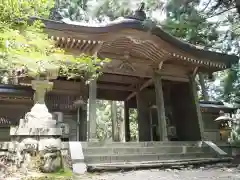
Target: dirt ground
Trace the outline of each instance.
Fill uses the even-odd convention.
[[[161,170],[157,169],[147,170],[140,170],[125,172],[119,172],[91,174],[77,178],[73,179],[80,180],[133,180],[209,180],[240,180],[240,168],[236,168],[216,167],[199,167],[201,168],[193,169],[188,168],[182,169],[169,169]]]
[[[213,165],[209,166],[195,168],[191,167],[174,169],[160,169],[136,170],[132,171],[120,172],[122,171],[114,172],[92,173],[90,173],[76,177],[73,177],[73,180],[240,180],[240,167],[236,168],[237,167],[228,167],[225,165]],[[13,177],[1,179],[1,176],[0,180],[19,180],[26,179],[26,176],[22,175],[21,175]],[[37,175],[38,174],[33,175],[36,177]],[[61,178],[61,180],[63,179],[65,178]]]

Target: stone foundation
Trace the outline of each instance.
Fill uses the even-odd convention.
[[[23,169],[28,170],[33,163],[32,158],[34,156],[39,156],[39,168],[44,172],[53,172],[58,170],[63,167],[62,157],[61,152],[61,139],[62,131],[60,127],[58,127],[57,123],[49,112],[45,104],[44,99],[45,95],[47,91],[51,90],[53,83],[46,80],[32,81],[32,86],[35,91],[34,99],[35,103],[30,112],[26,113],[25,118],[20,120],[19,126],[15,127],[11,127],[10,132],[11,139],[12,143],[9,143],[5,153],[2,157],[6,158],[5,163],[10,163],[10,166],[15,166],[19,169]],[[4,147],[1,148],[4,149]]]

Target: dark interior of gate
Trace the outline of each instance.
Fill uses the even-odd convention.
[[[201,139],[200,132],[197,115],[195,103],[189,82],[180,82],[167,80],[163,80],[163,90],[165,110],[165,114],[167,121],[167,127],[169,130],[168,135],[168,139],[174,141],[195,141]],[[156,98],[154,84],[150,85],[146,88],[138,93],[126,102],[128,96],[133,93],[129,90],[125,92],[123,87],[128,87],[132,84],[126,84],[126,81],[120,81],[122,82],[114,85],[119,86],[121,90],[108,90],[106,91],[98,87],[98,99],[105,99],[112,100],[125,101],[125,108],[134,108],[138,109],[138,116],[139,138],[140,141],[159,141],[158,119],[156,103]],[[137,77],[126,77],[119,76],[119,78],[131,80]],[[126,117],[126,126],[130,126],[129,125],[128,117]],[[126,131],[129,131],[130,127],[126,127]],[[126,132],[126,135],[129,135],[129,132]],[[126,139],[130,139],[130,137],[126,137]]]

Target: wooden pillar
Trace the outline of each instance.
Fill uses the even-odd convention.
[[[80,129],[81,129],[80,121],[80,117],[81,111],[79,107],[77,110],[77,141],[80,141],[81,137]]]
[[[92,80],[90,83],[89,88],[89,108],[88,129],[88,140],[91,141],[97,141],[96,130],[96,114],[97,106],[96,102],[97,90],[97,82],[96,80]]]
[[[202,118],[202,116],[200,108],[199,101],[197,93],[197,88],[195,80],[195,76],[191,75],[190,78],[190,84],[193,97],[194,104],[196,109],[197,117],[200,133],[201,139],[202,141],[204,138],[204,126]]]
[[[87,110],[86,105],[84,105],[80,108],[79,109],[79,126],[78,124],[79,128],[79,141],[87,141]]]
[[[156,102],[158,117],[158,128],[160,132],[160,141],[168,141],[167,128],[165,113],[164,100],[163,92],[162,87],[162,81],[161,76],[155,73],[153,78],[155,87],[156,97]]]
[[[138,118],[137,116],[138,122],[139,140],[140,141],[151,141],[150,127],[151,129],[150,123],[148,102],[146,98],[144,98],[144,90],[139,92],[138,92],[136,97],[137,99],[137,104]]]
[[[124,103],[124,111],[125,125],[125,138],[126,142],[129,142],[131,140],[130,129],[129,113],[129,108],[128,103],[126,100]]]
[[[78,100],[74,102],[75,106],[77,106],[77,140],[80,141],[87,141],[88,137],[88,120],[87,113],[88,109],[87,108],[88,106],[86,102],[87,102],[88,98],[89,91],[89,87],[86,85],[84,81],[83,81],[81,82],[80,83],[80,96]]]

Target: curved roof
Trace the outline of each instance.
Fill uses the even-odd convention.
[[[46,19],[42,21],[45,23],[47,29],[62,31],[69,31],[77,33],[98,34],[102,33],[117,32],[122,30],[133,29],[140,31],[147,32],[158,37],[178,49],[191,54],[194,56],[204,59],[209,59],[213,61],[221,62],[227,65],[227,67],[238,62],[239,57],[233,55],[229,55],[221,53],[200,49],[193,45],[182,41],[174,37],[159,27],[155,25],[151,27],[144,21],[136,19],[129,19],[126,18],[122,19],[118,19],[109,23],[99,24],[95,24],[91,26],[91,24],[83,23],[68,24],[68,23],[60,21],[46,20]]]
[[[79,52],[88,53],[92,50],[95,50],[99,44],[104,43],[99,50],[99,56],[104,58],[106,53],[121,53],[121,56],[125,56],[125,51],[131,52],[130,57],[138,59],[143,57],[158,62],[162,59],[183,60],[177,62],[190,64],[194,64],[198,67],[201,67],[215,71],[230,68],[232,64],[238,63],[239,57],[211,51],[204,50],[188,43],[182,41],[174,37],[159,27],[157,25],[143,19],[134,17],[130,17],[126,18],[120,18],[114,21],[107,23],[97,24],[73,22],[66,19],[62,19],[60,21],[45,19],[40,19],[44,22],[46,29],[52,33],[51,37],[57,41],[58,46],[65,48],[74,48],[80,50]],[[134,40],[137,39],[141,40],[143,38],[146,43],[138,43],[134,45],[129,45],[131,43],[128,38],[132,39],[132,35]],[[34,17],[30,20],[40,20],[38,18]]]

